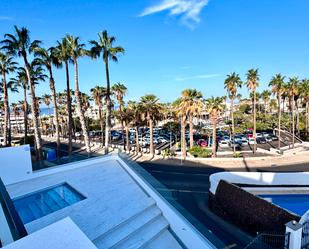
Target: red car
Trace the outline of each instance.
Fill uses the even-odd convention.
[[[207,147],[207,141],[203,139],[199,139],[197,142],[197,146],[198,145],[202,147]]]

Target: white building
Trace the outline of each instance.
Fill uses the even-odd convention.
[[[64,248],[68,249],[117,248],[156,248],[160,249],[195,248],[216,248],[204,237],[149,184],[138,170],[116,154],[86,160],[35,172],[32,171],[28,145],[19,147],[0,149],[0,175],[5,185],[0,186],[1,194],[8,190],[7,203],[12,203],[12,198],[19,216],[23,222],[26,232],[23,228],[17,229],[24,237],[17,239],[11,228],[12,219],[8,218],[6,210],[0,208],[0,237],[5,249],[21,248],[26,249],[56,249]],[[62,192],[57,192],[60,187]]]

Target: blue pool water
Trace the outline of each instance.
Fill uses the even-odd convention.
[[[260,195],[260,197],[272,203],[285,209],[301,216],[309,209],[309,195],[307,194],[287,194],[285,195]]]
[[[86,198],[80,194],[69,185],[67,183],[63,183],[63,184],[55,186],[17,198],[13,200],[14,205],[22,220],[24,224],[28,223],[39,218],[56,211],[71,205]]]

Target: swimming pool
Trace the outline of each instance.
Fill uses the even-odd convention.
[[[309,194],[287,194],[283,195],[279,194],[275,195],[272,194],[268,195],[258,195],[262,198],[272,203],[285,209],[301,216],[309,209]]]
[[[45,189],[19,197],[13,200],[14,205],[22,220],[24,224],[28,223],[32,221],[71,205],[86,198],[79,193],[68,184],[63,182],[62,184],[58,185]]]

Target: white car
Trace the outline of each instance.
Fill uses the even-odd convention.
[[[222,148],[228,148],[229,146],[229,142],[224,140],[222,140],[219,142],[219,146]]]
[[[248,138],[248,144],[251,145],[257,144],[256,143],[253,137],[249,137],[251,138]]]
[[[248,144],[249,141],[248,140],[246,137],[242,137],[241,139],[241,143],[244,144]]]
[[[256,138],[262,138],[263,136],[263,134],[261,133],[256,133]]]

